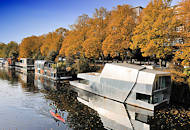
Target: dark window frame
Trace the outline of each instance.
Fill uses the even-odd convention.
[[[136,100],[140,100],[148,103],[151,103],[151,96],[149,95],[138,93],[136,93]],[[146,102],[146,100],[147,100],[147,101]]]

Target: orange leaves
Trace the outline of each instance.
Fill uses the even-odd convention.
[[[87,39],[83,44],[83,47],[85,51],[83,52],[85,52],[85,56],[88,58],[98,58],[99,57],[99,53],[101,52],[99,52],[101,48],[101,45],[97,39],[92,37],[92,38]]]
[[[67,34],[67,35],[62,43],[62,46],[60,51],[60,55],[67,56],[72,56],[77,54],[77,52],[78,54],[81,47],[82,42],[81,41],[82,38],[79,32],[77,31],[72,30],[74,31],[69,31]]]
[[[123,49],[128,49],[130,43],[133,30],[135,26],[135,13],[134,13],[132,8],[128,5],[122,5],[124,6],[119,6],[111,12],[111,14],[107,29],[108,30],[107,33],[108,35],[103,43],[103,51],[105,55],[109,54],[113,57],[117,55],[119,53],[121,53],[125,50]]]
[[[67,56],[73,56],[79,58],[77,57],[81,56],[89,58],[98,58],[102,52],[102,43],[104,40],[106,36],[106,32],[105,28],[107,25],[107,15],[109,14],[106,10],[105,8],[100,8],[99,10],[97,9],[95,10],[94,17],[92,18],[90,18],[86,15],[79,16],[78,21],[77,23],[71,26],[72,27],[68,34],[64,40],[62,44],[62,47],[60,51],[60,54]]]
[[[174,60],[176,60],[180,59],[181,60],[181,64],[184,66],[190,66],[190,43],[186,43],[184,44],[179,46],[180,49],[179,50],[175,52],[175,55]]]
[[[51,32],[46,35],[44,35],[44,40],[43,38],[41,49],[40,47],[41,53],[43,56],[48,56],[51,52],[55,51],[55,52],[59,51],[63,40],[63,35],[61,33],[55,32]]]
[[[171,26],[171,22],[174,16],[174,12],[173,9],[168,8],[168,3],[165,3],[161,0],[154,0],[154,3],[150,2],[148,6],[143,10],[143,14],[141,20],[142,20],[140,24],[135,28],[134,35],[132,39],[134,45],[131,45],[131,48],[141,48],[141,50],[143,54],[143,56],[151,56],[155,55],[158,58],[166,58],[167,56],[172,54],[172,50],[169,44],[171,41],[173,36],[172,35],[173,28],[175,28],[176,24],[173,23]]]
[[[24,38],[21,43],[19,47],[19,57],[24,58],[33,58],[34,54],[39,52],[39,49],[41,45],[41,43],[38,37],[36,36],[32,36],[30,37]]]
[[[143,56],[148,57],[156,56],[156,58],[167,59],[167,57],[172,55],[173,49],[172,44],[178,37],[184,38],[184,46],[189,46],[190,40],[190,0],[185,0],[180,3],[180,7],[176,9],[176,7],[170,7],[170,1],[160,0],[152,0],[143,10],[141,14],[136,15],[136,9],[132,8],[128,5],[120,5],[115,8],[109,12],[104,8],[96,9],[95,12],[91,18],[86,14],[79,16],[77,22],[71,26],[71,28],[68,32],[65,28],[60,28],[55,31],[39,37],[34,37],[36,36],[25,38],[20,45],[20,57],[33,57],[39,53],[44,57],[48,57],[52,52],[55,52],[62,56],[67,56],[75,58],[83,57],[88,58],[96,58],[103,57],[109,55],[113,57],[126,54],[126,51],[129,50],[129,46],[133,50],[141,50]],[[181,59],[183,65],[189,65],[189,48],[181,46],[178,47],[180,48],[176,53],[176,59]],[[181,26],[180,31],[176,31],[176,28]]]
[[[64,35],[67,31],[67,30],[63,28],[60,28],[55,31],[56,32],[51,32],[45,35],[38,36],[34,36],[28,37],[23,39],[19,47],[20,50],[19,51],[20,57],[27,58],[32,58],[36,59],[44,57],[48,57],[52,52],[58,52],[60,50],[62,41],[63,41]]]

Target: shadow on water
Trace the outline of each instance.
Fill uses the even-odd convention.
[[[25,74],[17,73],[13,70],[9,70],[7,71],[0,69],[0,77],[1,79],[10,81],[11,84],[20,83],[24,91],[30,93],[42,93],[44,98],[48,101],[49,108],[53,109],[49,104],[55,104],[56,108],[60,111],[64,113],[64,117],[69,128],[74,129],[101,129],[132,130],[154,130],[177,129],[190,130],[190,118],[189,95],[190,93],[188,87],[177,87],[172,89],[171,104],[165,107],[158,110],[154,112],[134,107],[129,105],[116,102],[93,94],[70,86],[67,80],[63,83],[53,81],[47,78],[42,77],[32,74]],[[43,114],[44,109],[40,109],[39,113]],[[50,115],[45,118],[52,118]],[[48,113],[48,108],[46,113]]]

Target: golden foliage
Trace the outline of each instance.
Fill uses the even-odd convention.
[[[141,20],[142,20],[140,24],[135,28],[134,35],[132,39],[133,43],[131,46],[132,49],[141,48],[141,51],[145,57],[147,56],[151,56],[155,55],[157,59],[158,58],[159,58],[163,59],[172,54],[173,49],[171,45],[171,41],[173,40],[173,36],[175,31],[174,29],[177,25],[177,20],[176,22],[175,16],[174,9],[169,7],[167,3],[165,3],[161,0],[154,0],[154,2],[151,1],[148,5],[143,11]]]
[[[62,43],[66,32],[67,32],[67,30],[63,28],[61,28],[57,29],[55,32],[51,32],[46,35],[44,35],[43,34],[42,45],[40,49],[42,56],[48,56],[53,52],[59,52],[59,51],[61,48]]]
[[[41,51],[39,50],[41,45],[41,42],[39,37],[35,36],[31,36],[31,37],[24,38],[21,43],[19,47],[19,57],[22,58],[33,58],[33,56],[37,53]]]
[[[117,55],[119,53],[123,53],[124,49],[128,49],[130,44],[133,30],[135,26],[135,20],[136,16],[134,10],[128,5],[124,5],[122,6],[117,6],[117,8],[111,11],[111,15],[108,24],[107,31],[107,36],[104,42],[103,43],[103,51],[105,55],[111,54],[110,55],[113,57]]]

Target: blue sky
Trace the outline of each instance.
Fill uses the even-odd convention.
[[[23,38],[34,35],[41,35],[53,31],[60,27],[70,28],[68,26],[72,24],[76,21],[77,17],[85,13],[92,17],[95,8],[105,7],[109,10],[118,5],[127,4],[134,6],[140,6],[144,7],[148,4],[149,0],[0,0],[0,42],[9,43],[7,42],[14,41],[20,43]],[[173,0],[172,4],[176,4],[178,0]]]

